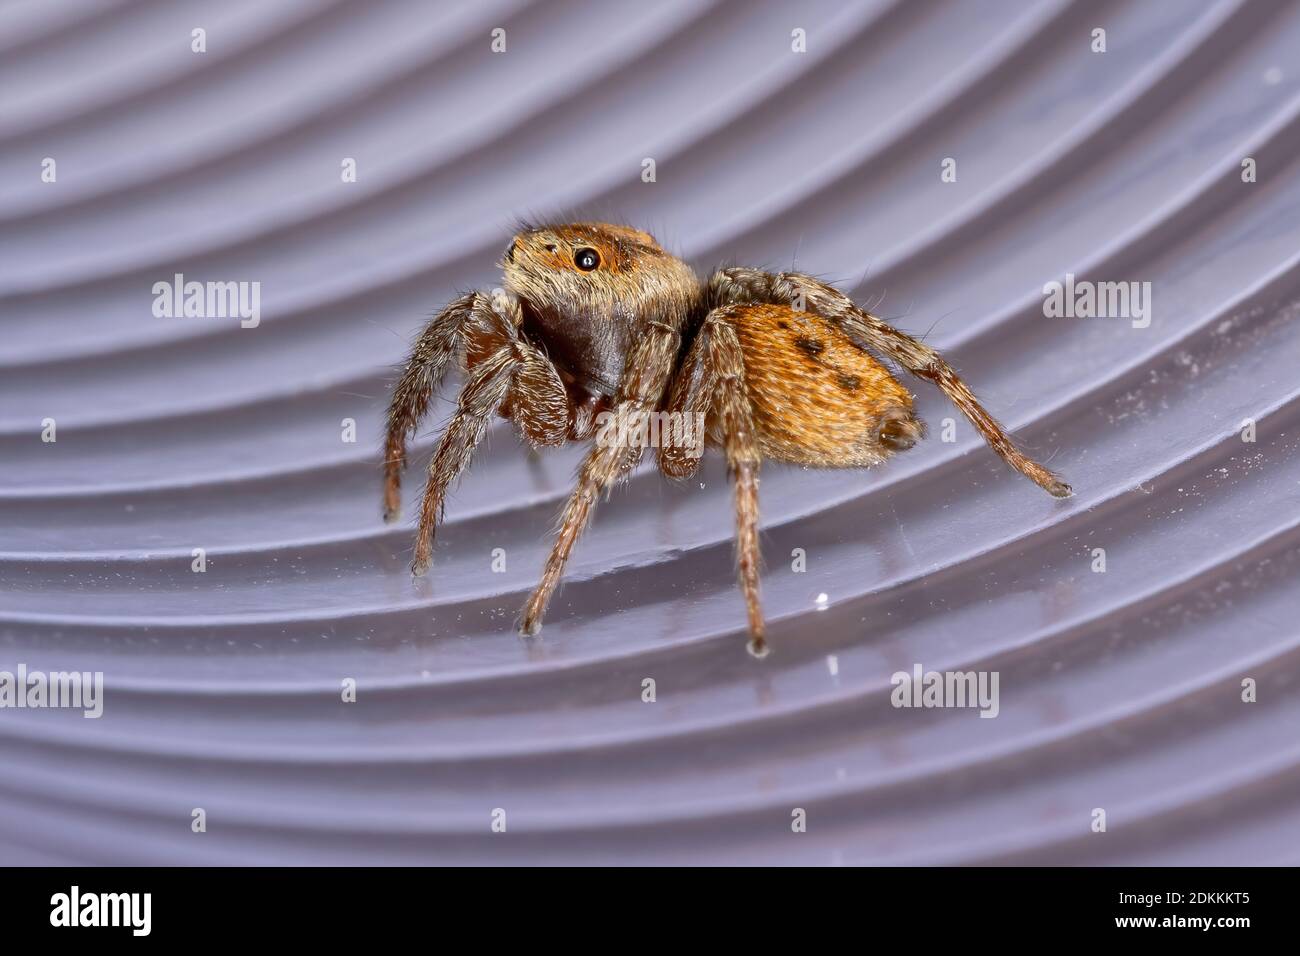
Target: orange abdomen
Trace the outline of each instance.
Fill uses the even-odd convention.
[[[737,332],[744,356],[746,384],[762,453],[766,458],[819,467],[863,467],[877,464],[894,452],[911,446],[920,437],[923,427],[913,414],[913,397],[880,362],[855,344],[837,326],[819,316],[778,304],[728,306],[721,315]]]

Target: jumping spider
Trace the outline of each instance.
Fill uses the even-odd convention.
[[[761,657],[767,650],[759,599],[758,470],[763,458],[821,467],[868,467],[910,447],[924,434],[910,395],[877,356],[939,386],[1006,462],[1057,498],[1071,495],[1068,484],[1021,453],[940,354],[858,307],[845,294],[807,275],[725,267],[702,283],[688,265],[663,250],[650,234],[628,227],[595,222],[521,228],[503,254],[504,290],[466,293],[449,304],[422,332],[394,388],[387,421],[383,506],[385,521],[397,519],[407,440],[427,411],[432,392],[454,358],[466,373],[458,405],[432,457],[420,512],[412,572],[425,573],[448,486],[461,474],[495,413],[514,422],[525,440],[537,447],[591,439],[601,412],[627,423],[661,411],[703,415],[709,444],[723,447],[735,487],[739,580],[747,605],[751,652]],[[523,609],[519,631],[534,635],[599,494],[630,473],[646,449],[631,426],[632,442],[594,442],[582,463],[542,578]],[[698,451],[668,442],[657,449],[658,467],[671,478],[687,478],[699,468]]]

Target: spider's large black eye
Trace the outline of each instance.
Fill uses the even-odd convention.
[[[574,261],[576,266],[583,271],[593,271],[600,265],[600,257],[597,251],[588,247],[584,247],[577,250],[574,255]]]

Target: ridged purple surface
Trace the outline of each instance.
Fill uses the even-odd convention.
[[[0,668],[104,671],[105,713],[0,709],[0,863],[1296,863],[1300,854],[1300,6],[1288,3],[844,2],[480,3],[27,1],[0,12]],[[951,407],[923,383],[914,386],[930,440],[872,473],[764,467],[761,496],[771,657],[750,659],[733,569],[731,493],[720,461],[678,486],[646,467],[599,509],[538,640],[522,641],[512,624],[539,571],[580,447],[529,457],[502,423],[451,500],[428,579],[407,574],[413,526],[380,523],[378,453],[387,387],[413,333],[460,288],[489,288],[514,216],[565,213],[637,223],[705,270],[725,261],[823,274],[945,352],[991,409],[1078,492],[1060,503],[1009,471],[960,420],[954,444],[940,440]],[[1001,713],[893,708],[890,675],[914,666],[999,672]],[[154,318],[152,285],[179,272],[194,280],[261,281],[262,321]],[[1153,320],[1044,318],[1042,287],[1065,276],[1153,283]],[[417,442],[407,512],[438,422]],[[207,53],[190,52],[192,28],[207,29]],[[343,158],[356,158],[358,182],[341,182]],[[191,572],[192,549],[207,549],[207,572]],[[41,182],[43,158],[57,160],[57,183]],[[506,29],[506,53],[491,52],[492,28]],[[944,158],[957,159],[957,182],[940,181]]]

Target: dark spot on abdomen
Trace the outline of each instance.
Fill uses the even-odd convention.
[[[795,346],[809,357],[814,359],[818,358],[825,349],[825,345],[822,341],[801,335],[795,337],[794,342]]]
[[[844,390],[852,392],[858,390],[861,385],[861,380],[859,376],[840,372],[836,376],[837,384]]]

